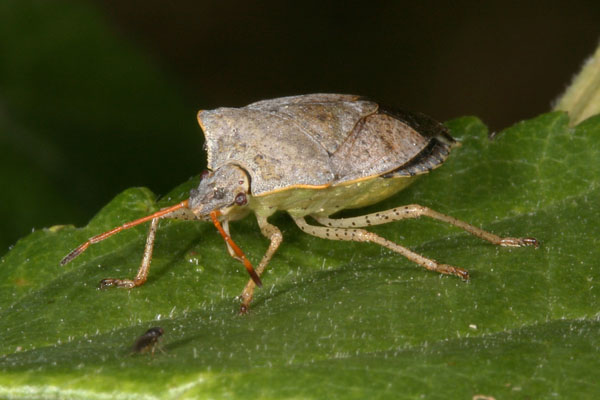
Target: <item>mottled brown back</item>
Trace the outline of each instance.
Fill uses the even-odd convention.
[[[242,108],[220,108],[215,110],[199,112],[198,117],[205,134],[208,154],[208,167],[213,170],[230,163],[239,165],[248,171],[251,177],[251,190],[255,196],[292,187],[320,187],[339,184],[384,174],[388,176],[411,175],[424,172],[443,162],[453,142],[442,125],[421,115],[406,113],[394,114],[380,109],[377,103],[353,95],[315,94],[310,95],[287,97],[257,102]],[[411,160],[419,159],[418,168],[411,166]],[[411,167],[403,172],[403,166]]]

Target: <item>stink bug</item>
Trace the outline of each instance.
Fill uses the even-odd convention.
[[[301,230],[308,234],[327,239],[376,243],[401,254],[426,269],[468,280],[468,270],[434,261],[364,229],[369,226],[410,218],[425,216],[451,224],[494,244],[502,246],[539,246],[535,238],[503,238],[451,217],[417,204],[403,206],[381,212],[350,218],[329,218],[337,211],[371,205],[391,196],[404,188],[417,177],[441,165],[456,142],[443,125],[422,114],[388,110],[360,96],[332,94],[311,94],[260,101],[241,108],[223,108],[198,112],[198,121],[205,134],[209,171],[185,201],[91,238],[71,252],[61,261],[62,265],[68,263],[91,245],[123,230],[147,221],[151,222],[141,265],[135,279],[104,279],[100,285],[130,288],[142,285],[147,279],[158,221],[162,218],[205,220],[212,222],[225,240],[230,255],[243,263],[251,277],[241,294],[241,311],[246,311],[252,299],[255,286],[261,286],[260,276],[283,240],[279,228],[266,221],[276,211],[286,211]],[[256,270],[229,235],[229,222],[243,218],[251,212],[255,214],[262,234],[271,241]],[[305,216],[310,216],[319,225],[306,222]]]

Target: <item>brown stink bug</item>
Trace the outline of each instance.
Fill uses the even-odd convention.
[[[371,205],[391,196],[404,188],[418,176],[436,168],[444,162],[455,142],[443,125],[422,114],[388,110],[360,96],[332,94],[312,94],[260,101],[241,108],[223,108],[198,112],[198,119],[205,135],[209,171],[185,201],[91,238],[66,256],[60,264],[68,263],[91,245],[123,230],[147,221],[151,221],[141,266],[135,279],[104,279],[100,285],[130,288],[142,285],[147,279],[158,221],[162,218],[189,219],[211,221],[224,238],[230,255],[243,263],[251,277],[241,294],[242,312],[246,311],[252,299],[255,285],[261,286],[260,276],[283,240],[280,230],[266,219],[277,211],[286,211],[303,232],[325,239],[375,243],[399,253],[429,270],[457,276],[465,280],[469,278],[468,270],[434,261],[362,228],[409,218],[425,216],[452,224],[478,237],[500,246],[538,246],[535,238],[503,238],[451,217],[417,204],[409,205],[353,218],[329,218],[337,211]],[[229,222],[243,218],[251,212],[255,214],[262,234],[270,240],[270,244],[256,271],[229,234]],[[318,225],[306,222],[305,216],[310,216]]]

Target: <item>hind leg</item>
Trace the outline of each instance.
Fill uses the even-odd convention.
[[[309,225],[303,217],[293,218],[295,222],[301,230],[311,235],[325,239],[364,242],[369,242],[378,244],[402,255],[421,266],[429,270],[444,274],[453,275],[457,276],[465,280],[469,280],[469,274],[467,270],[449,265],[445,264],[441,264],[434,260],[427,258],[404,247],[388,240],[376,234],[363,229],[338,227],[319,226]]]
[[[538,247],[539,243],[535,238],[527,237],[523,238],[501,237],[486,231],[450,216],[438,212],[426,207],[416,204],[399,207],[384,211],[357,217],[335,219],[313,216],[319,223],[325,226],[341,228],[346,228],[363,227],[382,224],[399,220],[417,218],[424,216],[445,222],[460,228],[473,235],[497,245],[508,247],[533,246]]]

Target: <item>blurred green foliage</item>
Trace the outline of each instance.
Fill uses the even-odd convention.
[[[83,224],[104,204],[117,193],[130,186],[149,186],[162,195],[175,185],[198,173],[205,164],[201,146],[203,139],[195,118],[195,105],[186,104],[177,89],[178,83],[166,78],[167,74],[157,68],[150,58],[118,35],[88,2],[4,0],[0,4],[0,192],[0,255],[4,253],[16,240],[32,230],[58,224]]]

